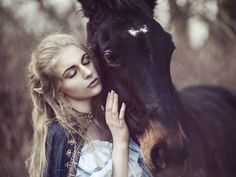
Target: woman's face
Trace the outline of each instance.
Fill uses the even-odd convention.
[[[71,45],[64,48],[56,59],[56,64],[55,62],[54,68],[56,72],[59,76],[61,81],[59,91],[63,93],[66,99],[73,102],[78,101],[89,100],[100,93],[102,89],[100,78],[94,64],[92,60],[88,58],[87,54],[83,50],[76,46]]]

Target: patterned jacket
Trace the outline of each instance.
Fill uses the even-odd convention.
[[[74,134],[70,135],[58,122],[53,122],[49,128],[48,133],[46,139],[46,157],[48,164],[47,163],[47,168],[45,173],[45,177],[75,177],[76,173],[76,168],[79,161],[80,153],[83,144],[83,140],[78,135]]]

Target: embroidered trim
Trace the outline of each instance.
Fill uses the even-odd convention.
[[[81,151],[82,147],[83,143],[84,145],[84,140],[81,138],[79,138],[79,141],[75,143],[74,144],[74,150],[71,157],[69,162],[68,163],[68,173],[67,177],[75,177],[76,175],[76,171],[77,165],[79,161]],[[72,139],[73,143],[75,140],[73,141]]]
[[[75,129],[79,131],[79,134],[78,134],[74,131],[72,131],[72,135],[69,136],[69,140],[68,143],[71,147],[72,146],[73,151],[70,149],[69,148],[66,152],[66,156],[69,157],[69,160],[65,165],[68,170],[67,177],[75,177],[76,175],[76,171],[80,156],[81,151],[84,144],[84,139],[80,136],[85,136],[88,127],[92,121],[94,117],[92,113],[82,113],[74,109],[73,109],[76,115],[75,118],[76,118],[74,121],[72,120],[71,124]],[[82,129],[77,126],[77,118],[79,118],[83,120],[84,127]]]
[[[67,157],[70,157],[72,153],[70,149],[69,148],[66,152]]]

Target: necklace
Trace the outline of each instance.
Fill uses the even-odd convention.
[[[93,112],[87,113],[83,113],[78,111],[76,112],[77,118],[79,118],[82,122],[80,123],[83,123],[85,128],[87,129],[91,122],[92,124],[94,117],[95,116],[91,113]]]
[[[80,128],[79,129],[83,132],[85,133],[86,132],[89,125],[93,122],[94,116],[92,112],[88,113],[86,113],[80,112],[76,110],[73,108],[72,107],[73,113],[73,118],[71,124],[71,125],[75,126],[82,125],[78,127]]]

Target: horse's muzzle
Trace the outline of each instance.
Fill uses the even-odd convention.
[[[159,122],[154,122],[150,122],[148,127],[143,135],[139,137],[140,147],[141,145],[141,150],[144,156],[144,159],[149,169],[155,174],[166,174],[161,176],[165,177],[169,176],[173,177],[178,176],[181,172],[188,155],[187,140],[181,128],[173,130],[168,130],[162,126]]]

